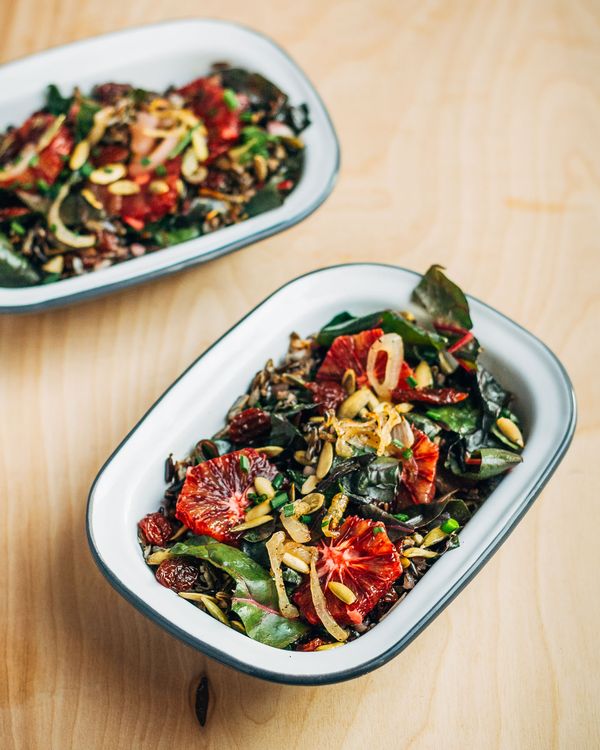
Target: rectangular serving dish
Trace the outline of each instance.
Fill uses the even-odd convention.
[[[339,169],[339,144],[329,116],[315,88],[286,52],[262,34],[230,22],[205,19],[188,19],[135,28],[97,37],[48,50],[0,67],[0,129],[22,121],[42,105],[45,88],[51,82],[66,92],[77,84],[84,92],[95,84],[110,81],[124,82],[159,90],[171,84],[182,84],[208,72],[211,63],[223,61],[263,74],[288,94],[292,104],[308,104],[311,123],[302,136],[306,146],[305,168],[301,180],[282,206],[243,222],[177,245],[94,272],[46,285],[18,288],[0,287],[0,312],[23,312],[43,309],[104,293],[167,274],[223,255],[293,226],[316,210],[331,192]]]
[[[504,386],[516,394],[516,410],[522,418],[527,442],[522,463],[510,472],[460,533],[461,546],[443,556],[404,599],[371,631],[340,648],[324,652],[304,653],[273,649],[226,627],[156,583],[141,554],[137,538],[137,520],[160,505],[164,487],[164,459],[170,453],[185,456],[200,437],[209,436],[222,427],[226,411],[269,357],[284,356],[290,331],[309,335],[343,309],[361,315],[383,308],[411,309],[410,295],[420,277],[416,273],[393,266],[373,264],[350,264],[323,269],[295,279],[271,295],[205,352],[175,382],[128,435],[100,471],[89,494],[87,521],[88,540],[95,560],[111,584],[141,611],[183,641],[224,663],[261,678],[291,684],[324,684],[352,678],[382,665],[407,646],[456,595],[494,553],[539,494],[570,445],[576,421],[575,399],[569,378],[559,360],[535,336],[484,303],[469,297],[476,334],[485,346],[488,365]],[[230,378],[222,378],[223,371],[231,372]]]

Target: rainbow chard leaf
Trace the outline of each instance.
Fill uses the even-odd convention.
[[[198,536],[177,544],[170,550],[171,554],[192,556],[206,561],[230,575],[237,582],[233,593],[231,609],[240,617],[249,636],[262,643],[279,648],[285,648],[307,632],[307,626],[298,620],[285,619],[279,612],[277,594],[274,582],[269,573],[249,556],[240,550],[205,536]]]
[[[407,320],[401,315],[392,311],[385,311],[382,316],[382,321],[381,326],[386,333],[391,332],[395,332],[401,336],[405,344],[417,346],[429,346],[438,351],[446,348],[448,342],[447,338],[432,331],[426,329],[416,323],[413,323]]]
[[[441,423],[444,428],[450,431],[463,435],[469,434],[475,431],[478,425],[480,413],[479,409],[468,400],[456,405],[442,406],[428,409],[425,415],[436,422]]]
[[[463,467],[451,451],[449,452],[446,465],[454,474],[461,477],[480,481],[486,479],[502,474],[522,462],[522,457],[518,454],[507,450],[495,448],[481,448],[471,454],[471,463]]]
[[[0,233],[0,286],[13,287],[20,287],[32,285],[38,283],[40,279],[39,275],[29,262],[26,257],[14,251],[8,238],[4,235]]]
[[[382,318],[383,312],[377,312],[361,317],[356,317],[347,312],[342,312],[336,316],[323,327],[317,336],[318,343],[323,346],[330,346],[336,337],[343,335],[352,335],[378,326]]]
[[[436,324],[442,324],[454,326],[469,330],[473,327],[470,316],[468,302],[462,290],[445,276],[443,267],[438,265],[432,265],[423,277],[413,293],[413,300],[422,306],[431,316]]]

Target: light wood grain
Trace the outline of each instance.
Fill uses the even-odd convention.
[[[344,166],[335,193],[317,214],[290,231],[201,268],[90,303],[44,314],[0,319],[0,534],[2,559],[0,707],[2,748],[278,748],[535,748],[596,748],[600,745],[598,615],[598,456],[600,451],[598,365],[600,210],[600,3],[573,0],[528,2],[329,2],[273,3],[266,0],[122,2],[118,0],[5,0],[0,4],[1,60],[7,60],[60,43],[144,22],[195,15],[231,18],[263,30],[285,46],[316,83],[330,109],[341,139]],[[318,689],[282,687],[243,677],[173,640],[130,607],[106,583],[91,560],[85,539],[84,512],[88,488],[102,462],[130,427],[190,361],[260,299],[291,277],[326,264],[369,259],[420,269],[440,261],[463,286],[534,331],[558,353],[573,376],[582,414],[571,451],[531,512],[475,581],[404,653],[382,669],[353,683]],[[190,686],[205,672],[213,689],[208,725],[201,731],[190,708]]]

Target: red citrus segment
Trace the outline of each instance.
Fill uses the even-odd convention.
[[[351,515],[344,522],[337,537],[320,543],[318,547],[319,554],[317,569],[329,612],[340,625],[359,624],[402,573],[399,555],[381,523]],[[313,625],[320,622],[313,604],[309,581],[304,581],[292,597],[307,621]],[[349,605],[345,604],[328,589],[328,585],[332,580],[345,584],[356,595],[356,601]]]
[[[369,350],[372,345],[384,332],[380,327],[351,335],[343,335],[335,338],[327,354],[316,375],[317,380],[334,381],[340,381],[346,369],[353,369],[356,375],[357,383],[360,387],[367,383],[366,365]]]
[[[186,99],[197,116],[201,118],[207,129],[208,135],[209,162],[230,148],[233,142],[237,140],[240,134],[240,127],[239,112],[230,110],[225,100],[223,88],[215,77],[203,77],[195,80],[178,90],[178,93]]]
[[[248,491],[252,489],[255,477],[260,476],[273,479],[277,473],[277,469],[271,465],[265,456],[250,448],[246,448],[210,460],[188,469],[185,481],[177,502],[176,517],[196,534],[205,534],[225,543],[235,543],[236,535],[230,530],[243,521],[245,510],[249,503],[247,497]],[[243,468],[242,463],[246,464],[247,470]]]
[[[439,447],[434,443],[421,431],[413,427],[412,429],[415,439],[411,449],[412,456],[403,460],[403,468],[401,476],[400,499],[406,504],[424,504],[432,502],[435,492],[435,481],[437,465],[439,454]]]
[[[31,164],[20,174],[13,179],[2,184],[3,188],[23,186],[35,186],[37,181],[42,180],[48,185],[52,185],[58,177],[64,166],[64,160],[69,154],[73,146],[73,139],[67,127],[63,124],[47,146],[38,154],[35,165]],[[15,158],[27,144],[36,144],[56,119],[53,115],[45,113],[36,113],[26,120],[10,137],[13,144],[11,148],[15,153]]]

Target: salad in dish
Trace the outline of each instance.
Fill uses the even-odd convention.
[[[215,436],[201,438],[186,458],[167,457],[163,506],[138,521],[138,533],[143,557],[159,583],[224,624],[272,647],[311,652],[340,647],[369,630],[400,602],[439,558],[460,545],[460,531],[509,470],[521,462],[524,437],[510,395],[480,360],[482,347],[473,333],[467,298],[439,266],[431,266],[413,291],[413,311],[379,310],[360,317],[343,311],[316,333],[305,338],[292,332],[287,354],[279,364],[269,360],[227,413],[225,425]]]
[[[30,116],[25,122],[0,134],[0,286],[14,287],[48,283],[94,271],[229,226],[281,205],[301,178],[305,148],[299,136],[309,123],[307,106],[291,106],[285,93],[263,75],[217,63],[209,74],[182,86],[156,92],[118,83],[103,83],[86,95],[78,89],[64,97],[55,85],[49,86],[44,107]]]

